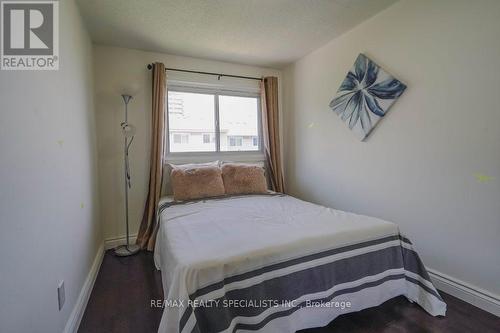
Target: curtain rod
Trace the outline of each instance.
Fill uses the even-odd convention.
[[[196,71],[183,69],[171,68],[165,68],[166,71],[174,71],[199,74],[209,75],[213,75],[218,77],[218,81],[222,77],[228,77],[244,79],[255,80],[262,81],[262,78],[253,77],[245,76],[234,75],[219,73]],[[153,65],[149,64],[147,66],[148,70],[152,70],[152,66]]]

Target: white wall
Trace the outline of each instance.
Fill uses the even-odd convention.
[[[500,109],[500,1],[436,0],[416,0],[399,2],[290,66],[284,72],[284,93],[286,178],[290,191],[300,197],[340,209],[374,216],[396,222],[414,242],[426,265],[436,270],[500,295]],[[407,84],[408,88],[365,142],[360,142],[328,105],[357,55],[362,52]],[[486,181],[478,181],[476,173],[495,178]]]
[[[129,104],[129,122],[136,126],[137,133],[130,151],[132,182],[132,188],[129,192],[129,217],[131,234],[136,234],[141,220],[146,197],[149,178],[149,161],[151,121],[151,72],[146,69],[147,64],[158,61],[169,67],[212,72],[260,77],[266,75],[281,76],[281,72],[277,70],[172,55],[98,45],[94,45],[96,100],[96,117],[98,138],[101,211],[104,239],[122,238],[125,234],[123,172],[123,145],[120,125],[124,116],[124,106],[120,94],[129,93],[135,97]],[[223,78],[218,82],[216,77],[168,72],[169,83],[187,84],[191,81],[198,81],[206,85],[235,86],[241,89],[258,89],[257,81],[239,80]]]
[[[73,1],[60,1],[60,71],[0,71],[0,145],[1,149],[0,176],[0,332],[61,332],[64,328],[96,255],[97,250],[102,242],[98,217],[96,148],[94,124],[91,50],[92,46]],[[57,287],[60,280],[65,280],[66,302],[62,310],[58,310]]]

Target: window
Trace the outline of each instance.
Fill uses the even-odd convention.
[[[189,134],[173,134],[173,142],[176,144],[188,144],[189,142]]]
[[[229,146],[232,147],[241,147],[242,145],[243,138],[242,137],[230,136],[228,138],[229,142]]]
[[[179,88],[181,87],[169,87],[168,95],[168,153],[191,152],[209,152],[260,151],[260,133],[259,96],[254,94],[232,92],[224,93],[208,89]]]
[[[189,152],[216,151],[215,142],[205,142],[205,134],[215,133],[215,122],[214,97],[210,94],[206,94],[186,92],[168,91],[168,116],[169,138],[173,136],[173,140],[169,140],[169,152]]]
[[[182,134],[174,133],[173,135],[174,139],[174,143],[178,144],[182,144],[184,145],[189,143],[189,134]]]
[[[252,137],[259,137],[259,127],[258,98],[254,97],[233,96],[219,95],[219,102],[220,134],[221,140],[220,151],[254,151],[259,150],[258,144],[254,146]]]

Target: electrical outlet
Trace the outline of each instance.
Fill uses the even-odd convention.
[[[59,310],[61,310],[65,302],[65,294],[64,281],[61,281],[57,289],[58,296],[58,300]]]

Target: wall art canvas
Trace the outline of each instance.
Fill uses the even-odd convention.
[[[381,119],[387,112],[392,105],[401,95],[406,90],[406,85],[392,76],[382,69],[375,63],[363,54],[359,54],[353,66],[342,83],[335,96],[329,105],[332,110],[338,114],[340,118],[344,121],[360,140],[364,140]]]

